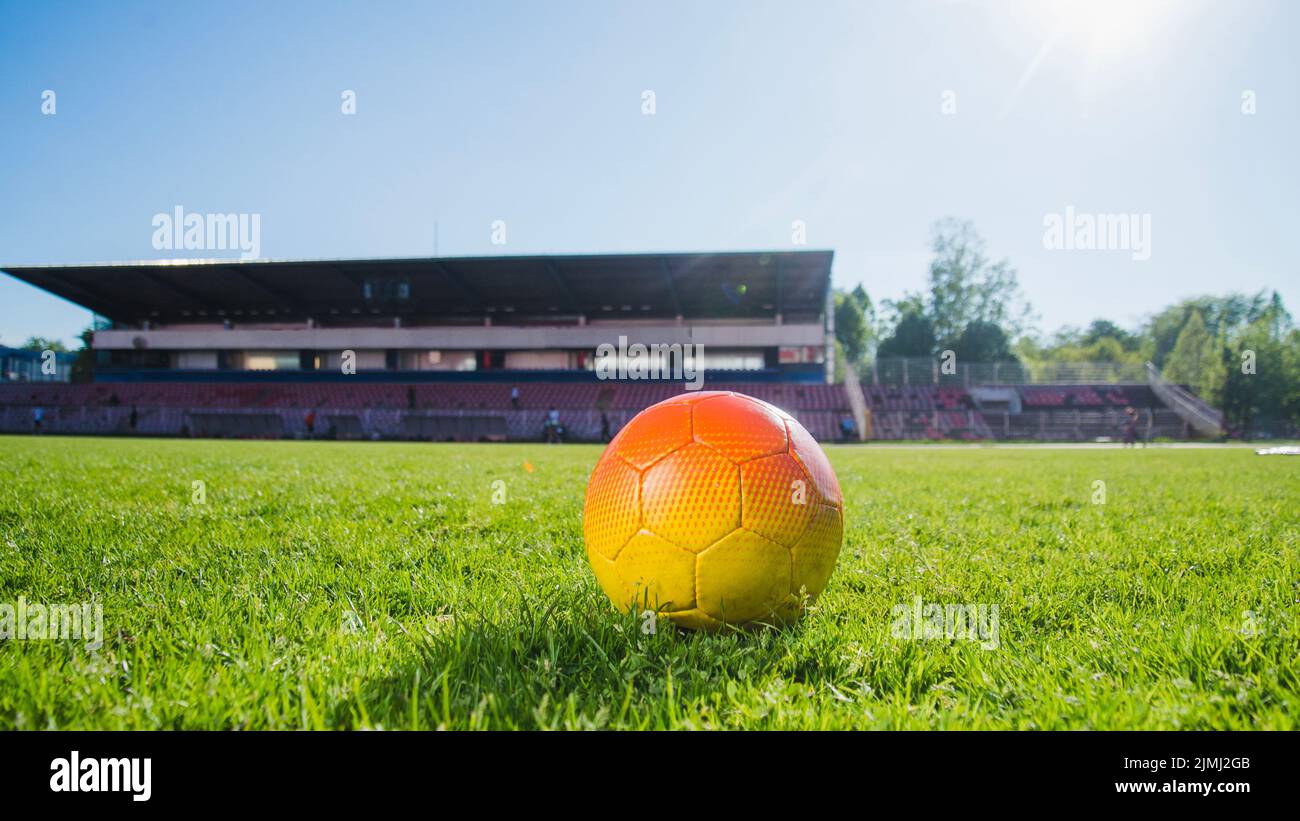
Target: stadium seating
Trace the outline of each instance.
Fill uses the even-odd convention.
[[[1157,407],[1162,405],[1147,385],[1073,385],[1069,386],[1029,386],[1021,388],[1022,401],[1025,408],[1092,408]]]
[[[391,438],[444,440],[541,439],[548,410],[557,409],[569,440],[600,441],[605,416],[612,434],[643,408],[683,392],[681,382],[522,383],[518,385],[479,383],[205,383],[122,383],[33,383],[0,385],[0,431],[27,432],[33,428],[32,408],[45,409],[44,431],[91,434],[124,433],[259,438],[306,435],[305,414],[310,410],[317,412],[313,435],[342,438]],[[769,401],[793,414],[821,441],[839,438],[841,418],[851,415],[843,386],[790,384],[709,385],[708,389],[735,390]],[[511,387],[519,388],[517,404],[511,400]],[[134,429],[128,424],[132,409],[137,415]]]
[[[889,440],[953,439],[957,440],[1012,439],[1055,441],[1083,441],[1121,437],[1125,420],[1121,410],[1130,406],[1141,410],[1140,432],[1142,436],[1181,438],[1189,434],[1180,417],[1166,408],[1147,385],[1098,385],[1026,386],[1019,389],[1023,407],[1021,413],[982,410],[965,389],[948,385],[863,385],[864,396],[872,413],[872,433],[874,439]]]
[[[1121,439],[1126,419],[1120,409],[1111,408],[1095,410],[1067,409],[1030,411],[1022,413],[983,413],[987,426],[995,437],[1001,439],[1055,441],[1092,441],[1100,439]],[[1166,409],[1144,409],[1139,412],[1138,437],[1144,440],[1160,437],[1183,439],[1192,434],[1186,423],[1176,412]]]
[[[612,435],[643,408],[683,392],[682,383],[642,381],[603,382],[431,383],[322,382],[196,383],[28,383],[0,385],[0,432],[32,431],[34,406],[46,410],[42,430],[61,433],[167,435],[258,438],[307,435],[305,415],[315,410],[314,437],[385,438],[432,440],[541,440],[548,411],[556,408],[570,441],[600,441],[606,423]],[[886,440],[952,439],[962,441],[997,439],[1080,440],[1120,437],[1124,423],[1123,407],[1138,407],[1144,436],[1184,437],[1189,433],[1179,416],[1165,407],[1147,385],[1103,385],[1027,386],[1020,388],[1022,412],[983,410],[965,389],[947,385],[862,385],[872,422],[872,438]],[[821,442],[841,439],[841,420],[852,415],[845,386],[820,384],[736,383],[707,387],[734,390],[768,401],[794,415]],[[519,388],[517,402],[511,399],[511,387]]]

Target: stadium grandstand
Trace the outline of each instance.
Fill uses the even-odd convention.
[[[837,385],[831,295],[832,251],[806,251],[290,261],[193,260],[6,268],[6,273],[92,311],[94,380],[88,384],[15,379],[0,382],[0,430],[49,433],[261,438],[290,437],[475,441],[538,440],[600,441],[613,435],[642,408],[687,389],[682,378],[606,379],[595,365],[600,346],[667,345],[696,349],[705,389],[738,390],[776,404],[796,416],[819,440],[1091,440],[1117,437],[1127,408],[1138,409],[1144,438],[1211,435],[1216,414],[1183,388],[1158,383],[1159,375],[1085,372],[1086,383],[1010,363],[945,373],[932,361],[878,361],[860,377],[851,368]]]

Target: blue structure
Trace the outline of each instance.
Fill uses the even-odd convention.
[[[5,347],[0,347],[0,382],[69,382],[76,354],[70,353],[37,351]]]

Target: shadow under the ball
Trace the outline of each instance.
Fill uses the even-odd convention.
[[[665,728],[681,726],[681,717],[700,713],[700,706],[716,704],[730,682],[760,679],[778,665],[790,663],[789,644],[803,628],[798,624],[779,628],[760,626],[709,633],[686,630],[660,618],[651,632],[638,615],[617,613],[594,583],[577,590],[557,587],[538,596],[520,590],[517,601],[492,613],[469,612],[433,622],[423,634],[410,633],[393,639],[409,643],[410,650],[388,675],[366,682],[354,696],[337,701],[327,715],[330,725],[338,728],[437,729]],[[728,727],[725,715],[709,715],[711,726]]]

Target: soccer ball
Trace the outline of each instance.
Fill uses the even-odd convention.
[[[684,394],[649,407],[632,419],[611,442],[593,470],[585,496],[584,531],[588,559],[602,588],[620,609],[653,610],[683,627],[714,630],[726,624],[793,622],[824,588],[834,568],[843,536],[843,500],[837,478],[817,441],[792,416],[763,401],[737,393],[710,391]]]

